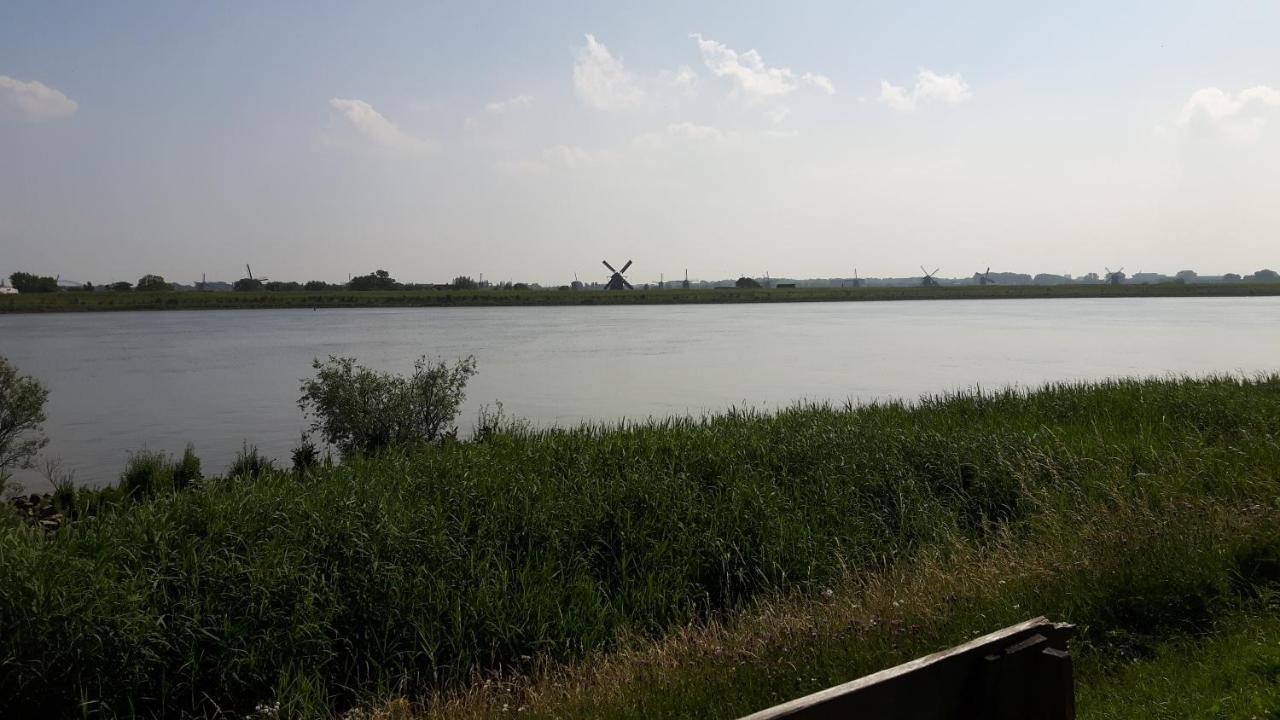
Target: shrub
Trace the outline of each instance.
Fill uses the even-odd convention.
[[[312,362],[317,376],[303,381],[298,406],[314,420],[311,429],[346,456],[367,455],[387,446],[437,441],[443,437],[456,417],[463,399],[466,384],[476,371],[475,356],[469,356],[450,366],[443,360],[430,361],[425,355],[415,362],[413,374],[398,376],[357,365],[353,358],[331,356],[326,360]]]
[[[21,293],[33,293],[56,292],[58,288],[56,278],[47,276],[38,276],[30,273],[20,272],[15,272],[10,275],[10,281],[13,287]]]
[[[153,495],[159,491],[171,489],[173,485],[173,466],[162,453],[145,451],[140,451],[130,456],[121,477],[121,484],[130,498],[139,499]]]
[[[183,489],[188,487],[202,479],[201,461],[195,454],[193,446],[188,443],[180,459],[173,468],[172,476],[175,489]]]
[[[368,275],[358,276],[351,279],[348,284],[348,289],[357,291],[380,290],[391,290],[400,289],[402,286],[384,270],[378,270]]]
[[[291,456],[294,474],[300,478],[307,477],[319,461],[319,452],[316,446],[304,432],[301,437],[299,445],[292,450]]]
[[[17,369],[6,359],[0,356],[0,487],[8,477],[6,470],[10,468],[31,468],[31,460],[48,442],[41,432],[45,419],[44,408],[49,393],[35,378],[18,374]]]
[[[137,291],[166,291],[173,290],[173,285],[169,283],[161,276],[153,274],[148,274],[140,278],[136,284]]]
[[[228,478],[256,479],[276,470],[275,462],[258,452],[257,447],[246,444],[236,456],[226,473]]]

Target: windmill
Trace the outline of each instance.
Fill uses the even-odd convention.
[[[579,290],[584,288],[575,271],[574,275],[574,279],[570,287],[574,290]]]
[[[269,279],[266,277],[261,277],[255,278],[252,273],[250,266],[247,262],[246,265],[246,269],[249,280],[256,280],[260,282],[265,282]]]
[[[685,274],[684,280],[682,282],[682,289],[686,290],[690,288],[690,282],[688,278],[687,268]]]
[[[1110,285],[1118,285],[1122,284],[1126,277],[1124,273],[1124,269],[1122,266],[1120,269],[1114,272],[1107,268],[1106,268],[1105,282]]]
[[[921,281],[921,287],[939,287],[939,283],[934,277],[939,270],[939,268],[937,268],[931,273],[925,270],[924,266],[920,266],[923,274]]]
[[[862,285],[862,281],[858,275],[857,269],[855,267],[853,278],[851,282],[853,288],[860,288]]]
[[[990,271],[990,267],[988,267],[985,272],[977,274],[978,283],[981,286],[996,284],[996,281],[989,278]]]
[[[605,289],[610,290],[634,289],[632,285],[624,278],[624,274],[632,264],[632,260],[628,260],[621,270],[617,270],[605,260],[601,263],[612,272]]]

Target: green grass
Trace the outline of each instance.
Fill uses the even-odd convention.
[[[550,717],[723,717],[855,676],[1041,612],[1082,624],[1083,652],[1101,657],[1141,657],[1154,644],[1201,627],[1238,608],[1275,580],[1267,569],[1280,559],[1280,374],[1256,379],[1150,380],[951,396],[859,408],[801,407],[771,415],[748,413],[607,428],[499,433],[478,444],[457,443],[319,470],[304,481],[282,471],[243,475],[100,510],[49,537],[21,527],[0,533],[0,715],[48,714],[244,711],[277,700],[294,713],[445,692],[478,693],[478,676],[555,678],[561,663],[587,658],[606,668],[611,651],[658,646],[679,629],[739,623],[758,652],[734,665],[707,661],[706,644],[693,643],[679,673],[628,671],[592,704],[544,692]],[[815,626],[800,645],[758,633],[807,618],[804,601],[830,586],[851,603],[840,624]],[[795,601],[801,604],[752,626],[762,607]]]
[[[1189,284],[1165,283],[1124,285],[990,286],[848,288],[639,290],[623,292],[554,290],[467,290],[236,292],[69,292],[0,296],[0,313],[67,312],[83,311],[289,308],[618,305],[791,302],[971,299],[1088,298],[1131,297],[1235,297],[1280,295],[1280,283]]]
[[[1150,718],[1163,720],[1211,718],[1216,719],[1269,719],[1280,717],[1280,610],[1273,597],[1271,606],[1252,608],[1221,618],[1208,633],[1175,637],[1152,648],[1149,657],[1116,667],[1087,669],[1078,696],[1079,717],[1086,719],[1117,720],[1128,718]]]

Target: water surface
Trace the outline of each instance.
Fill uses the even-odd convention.
[[[473,423],[478,406],[501,399],[507,412],[546,425],[691,413],[743,405],[773,407],[803,399],[868,401],[965,388],[1124,376],[1280,370],[1280,297],[864,302],[686,306],[177,311],[0,316],[0,353],[50,388],[47,456],[60,458],[80,482],[96,484],[115,480],[129,452],[144,448],[176,453],[192,441],[208,472],[221,472],[245,442],[285,458],[306,424],[295,402],[314,356],[353,355],[365,364],[405,372],[420,354],[453,358],[475,353],[480,373],[472,380],[460,425],[464,431]],[[43,489],[39,475],[23,473],[28,488]]]

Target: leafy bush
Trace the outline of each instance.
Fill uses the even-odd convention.
[[[307,477],[319,461],[319,453],[318,449],[305,433],[301,437],[299,445],[294,448],[291,453],[292,466],[295,475],[300,478]]]
[[[401,284],[391,277],[387,271],[383,270],[378,270],[368,275],[358,276],[351,279],[348,284],[348,289],[357,291],[378,290],[393,290],[401,288]]]
[[[35,293],[56,292],[58,289],[56,277],[40,276],[24,272],[15,272],[10,275],[11,285],[21,293]]]
[[[166,291],[173,290],[173,285],[169,283],[161,276],[153,274],[146,274],[137,281],[136,288],[139,291]]]
[[[310,428],[345,456],[366,455],[388,446],[432,442],[442,438],[456,417],[463,399],[466,384],[476,371],[475,356],[469,356],[450,366],[443,360],[430,361],[425,355],[415,362],[412,375],[400,376],[357,365],[354,358],[330,356],[327,360],[312,362],[317,376],[303,381],[298,406],[314,420]]]
[[[7,468],[31,468],[31,460],[49,441],[42,435],[42,424],[45,420],[44,408],[49,392],[33,377],[20,375],[17,370],[7,359],[0,357],[0,487],[7,478]]]
[[[121,477],[121,484],[130,498],[139,499],[154,495],[161,491],[173,489],[174,467],[166,456],[158,452],[140,451],[130,456]]]
[[[226,474],[228,478],[255,479],[276,471],[275,462],[258,452],[257,446],[246,445],[238,453],[229,467]]]
[[[183,454],[173,468],[173,484],[176,489],[185,489],[202,479],[201,463],[199,458],[195,455],[194,447],[189,443],[184,450]]]

